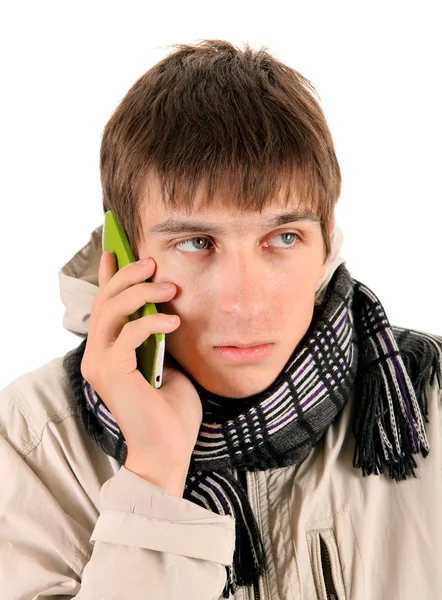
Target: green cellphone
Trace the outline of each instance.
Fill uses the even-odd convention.
[[[136,350],[137,360],[137,367],[145,378],[154,388],[161,388],[165,349],[165,333],[151,334]],[[108,251],[114,253],[116,257],[117,269],[120,269],[130,263],[135,261],[132,253],[126,232],[116,218],[114,213],[109,210],[105,213],[102,237],[102,252]],[[146,303],[144,306],[128,317],[129,321],[151,314],[158,313],[154,303]]]

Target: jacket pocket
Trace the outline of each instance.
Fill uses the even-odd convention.
[[[348,600],[345,591],[341,565],[338,549],[334,532],[332,528],[311,530],[307,532],[307,538],[314,579],[317,593],[319,600]]]

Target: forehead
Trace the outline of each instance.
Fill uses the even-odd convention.
[[[225,232],[227,224],[229,230],[235,229],[242,230],[272,226],[276,226],[289,222],[302,221],[308,224],[314,224],[320,222],[320,217],[307,207],[301,206],[296,196],[292,195],[286,201],[284,190],[279,190],[278,194],[260,210],[252,208],[244,208],[231,196],[226,192],[215,194],[209,205],[205,189],[200,185],[197,189],[192,203],[187,205],[182,204],[176,207],[164,205],[158,180],[154,177],[149,179],[149,183],[143,190],[141,210],[141,219],[144,233],[174,233],[188,225],[196,225],[192,228],[201,230],[204,224],[211,225],[221,233]]]

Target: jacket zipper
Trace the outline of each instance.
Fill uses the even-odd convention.
[[[327,600],[338,600],[338,597],[333,578],[332,571],[331,562],[328,550],[324,541],[321,536],[320,539],[321,562]]]
[[[251,490],[253,483],[248,481],[248,476],[247,471],[238,471],[238,478],[242,485],[249,499],[250,504],[253,512],[255,516],[259,530],[262,531],[259,516],[259,511],[257,507],[254,507],[254,498]],[[253,586],[253,600],[262,600],[259,589],[259,580]]]

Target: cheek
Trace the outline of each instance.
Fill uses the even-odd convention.
[[[296,271],[296,273],[286,278],[285,285],[274,291],[275,304],[279,304],[281,319],[288,317],[293,321],[294,318],[301,321],[305,318],[311,318],[314,308],[317,285],[322,275],[322,268],[317,268],[313,265],[305,269]]]
[[[185,278],[171,275],[168,279],[176,285],[177,291],[174,297],[168,302],[160,304],[156,304],[158,311],[170,313],[175,313],[190,320],[195,314],[201,319],[204,315],[204,309],[210,302],[211,290],[201,283],[198,283],[199,280],[195,278]]]
[[[264,303],[271,305],[265,307],[266,313],[270,315],[273,307],[278,306],[277,313],[283,318],[294,311],[299,310],[303,304],[307,305],[313,302],[317,284],[323,269],[308,256],[308,260],[303,261],[288,269],[280,270],[276,269],[262,282]],[[177,292],[174,298],[169,302],[156,305],[159,312],[174,313],[178,314],[189,323],[196,319],[201,323],[207,321],[219,304],[219,291],[216,285],[223,285],[208,273],[192,273],[191,275],[174,272],[174,269],[162,269],[161,273],[168,272],[167,277],[162,276],[156,280],[169,280],[177,286]],[[277,315],[273,315],[274,320],[279,320]]]
[[[303,306],[309,305],[313,302],[316,286],[316,281],[308,273],[301,277],[298,273],[298,276],[294,276],[285,280],[284,284],[277,287],[272,290],[272,303],[278,307],[278,311],[283,315],[292,314],[301,310]]]

